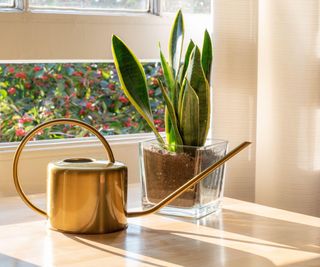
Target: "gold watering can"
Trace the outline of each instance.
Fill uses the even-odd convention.
[[[70,233],[93,234],[109,233],[127,228],[127,217],[133,217],[147,215],[155,212],[175,199],[185,191],[194,185],[238,153],[250,144],[250,142],[244,142],[233,150],[220,160],[201,172],[157,204],[148,210],[130,212],[126,210],[127,194],[127,167],[122,163],[115,161],[111,148],[105,138],[93,127],[81,121],[72,119],[57,119],[40,124],[36,127],[25,136],[19,145],[14,156],[13,169],[13,176],[16,189],[23,201],[33,210],[48,218],[51,227],[57,230]],[[18,176],[18,166],[20,155],[26,143],[34,137],[36,133],[45,128],[58,124],[68,124],[81,126],[97,136],[102,143],[107,153],[109,160],[107,161],[96,160],[89,158],[73,158],[61,160],[49,163],[47,170],[47,212],[40,209],[33,204],[31,202],[22,190]]]

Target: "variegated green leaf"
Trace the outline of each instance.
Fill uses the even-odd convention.
[[[161,81],[159,79],[159,85],[166,103],[166,107],[168,114],[170,118],[171,125],[174,135],[174,141],[176,142],[173,142],[173,139],[171,142],[167,142],[171,145],[182,145],[183,143],[178,127],[178,122],[173,104],[170,99],[167,91],[164,87]]]
[[[178,106],[179,96],[181,92],[181,86],[179,82],[177,81],[176,80],[175,87],[175,93],[172,101],[174,105],[174,107],[176,111],[177,113],[178,111]]]
[[[172,67],[175,78],[178,73],[179,68],[181,59],[181,55],[183,46],[184,32],[184,27],[183,16],[181,10],[179,10],[175,18],[173,26],[171,30],[171,32],[169,42],[169,62]]]
[[[212,44],[210,36],[207,30],[206,30],[204,34],[204,37],[202,51],[202,56],[201,61],[204,72],[208,82],[210,85],[210,78],[212,62],[213,55]]]
[[[187,80],[182,101],[180,121],[180,129],[182,138],[185,145],[195,146],[199,146],[199,132],[199,99],[196,92],[191,86]]]
[[[208,133],[210,118],[210,91],[209,85],[206,79],[201,63],[201,56],[199,48],[196,45],[191,55],[186,75],[186,78],[189,82],[191,87],[193,88],[197,95],[199,100],[199,145],[204,145]]]
[[[185,76],[185,74],[187,70],[188,66],[191,53],[194,48],[195,45],[193,41],[191,39],[188,46],[185,55],[185,57],[183,65],[182,71],[181,71],[180,84],[183,84],[183,80]]]
[[[172,69],[169,65],[164,56],[161,50],[160,51],[160,56],[161,64],[162,68],[166,83],[169,89],[170,95],[172,95],[174,91],[175,81]]]
[[[153,115],[150,107],[146,77],[143,68],[141,64],[133,53],[124,43],[121,39],[114,35],[112,37],[112,52],[115,64],[121,85],[124,92],[130,101],[134,106],[140,114],[146,121],[156,135],[159,142],[164,143],[162,138],[156,128],[153,122]]]
[[[165,58],[161,50],[160,51],[160,56],[161,64],[166,82],[167,85],[169,89],[169,95],[170,99],[174,99],[175,89],[175,82],[172,70]],[[166,140],[168,144],[173,144],[176,142],[175,137],[174,130],[172,126],[170,115],[167,106],[165,109],[165,124]]]
[[[173,128],[171,124],[171,119],[167,107],[165,110],[165,120],[166,134],[167,142],[170,144],[175,144],[176,142],[175,138],[175,134],[173,130]],[[179,83],[179,82],[176,81],[174,89],[172,96],[170,99],[173,105],[176,116],[178,116],[178,104],[181,87]]]
[[[165,107],[165,124],[166,142],[169,144],[174,144],[176,143],[175,138],[174,129],[173,129],[171,121],[169,112],[167,107]]]

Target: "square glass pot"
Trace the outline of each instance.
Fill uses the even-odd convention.
[[[140,172],[142,188],[142,205],[144,209],[150,208],[181,186],[196,175],[226,155],[227,152],[228,142],[223,140],[208,140],[203,147],[181,146],[176,145],[171,147],[162,145],[156,140],[148,140],[140,143],[139,150]],[[161,209],[160,213],[169,215],[180,216],[185,216],[195,218],[200,218],[214,212],[220,211],[223,194],[224,184],[225,165],[224,164],[197,184],[185,192],[167,206]]]

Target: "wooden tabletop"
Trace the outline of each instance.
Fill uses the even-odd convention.
[[[140,218],[129,219],[129,227],[124,231],[103,235],[74,235],[62,233],[48,229],[45,220],[26,207],[18,197],[0,199],[0,266],[17,266],[22,267],[45,266],[181,266],[193,266],[202,267],[206,266],[259,267],[284,266],[289,267],[296,267],[320,266],[320,218],[313,217],[246,202],[228,198],[224,198],[223,211],[219,214],[213,214],[197,221],[189,219],[164,216],[156,214]],[[44,204],[44,195],[33,196],[34,201]],[[132,194],[129,203],[136,203]]]

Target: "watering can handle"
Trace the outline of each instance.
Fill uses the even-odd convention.
[[[37,126],[33,129],[23,138],[16,151],[14,156],[13,167],[13,177],[15,186],[18,193],[24,202],[33,210],[44,216],[48,217],[47,213],[37,207],[33,204],[31,202],[26,195],[22,189],[20,183],[18,175],[18,165],[21,153],[27,142],[31,140],[35,135],[39,131],[50,126],[64,124],[68,124],[73,125],[80,126],[86,129],[96,136],[102,143],[108,155],[109,161],[113,163],[115,162],[114,156],[110,146],[102,134],[98,132],[95,128],[88,124],[84,122],[78,120],[72,119],[56,119],[43,123]]]

